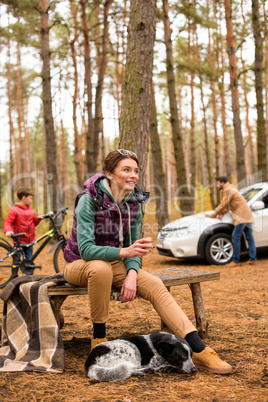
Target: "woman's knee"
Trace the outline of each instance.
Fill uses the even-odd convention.
[[[112,282],[113,274],[111,264],[105,261],[99,260],[94,260],[96,261],[91,261],[86,264],[86,271],[87,269],[88,278],[94,278],[94,280],[96,280],[100,282],[104,281],[107,282]]]
[[[163,283],[162,280],[152,275],[151,274],[149,279],[143,284],[139,287],[139,283],[138,286],[138,292],[140,296],[148,300],[153,301],[154,297],[158,299],[160,295],[168,291],[167,290],[167,289]]]

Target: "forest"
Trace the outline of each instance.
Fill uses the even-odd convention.
[[[22,186],[33,187],[35,194],[35,208],[40,213],[58,209],[63,205],[72,208],[74,197],[81,189],[86,178],[102,169],[102,161],[108,152],[117,148],[125,148],[136,152],[141,163],[140,184],[151,192],[151,200],[147,208],[150,213],[157,212],[158,225],[163,226],[173,212],[183,215],[215,207],[219,200],[215,185],[215,178],[223,174],[240,187],[267,178],[268,139],[268,36],[267,3],[263,0],[180,0],[176,1],[80,0],[3,0],[0,5],[1,69],[0,84],[1,98],[1,217],[5,217],[9,208],[16,200],[16,190]]]
[[[44,370],[39,360],[34,360],[36,371],[9,370],[1,365],[0,388],[0,401],[73,401],[126,402],[165,401],[208,402],[241,401],[258,402],[267,401],[268,366],[267,361],[267,248],[258,249],[258,261],[248,261],[247,253],[241,253],[241,263],[232,266],[216,265],[197,258],[182,258],[160,253],[155,240],[163,225],[177,218],[213,209],[219,204],[220,194],[216,187],[216,177],[225,176],[240,189],[256,182],[268,180],[268,1],[261,0],[0,0],[0,231],[2,251],[10,248],[3,237],[3,221],[12,205],[17,202],[17,189],[30,186],[34,194],[33,210],[38,215],[69,207],[59,238],[61,242],[69,237],[72,229],[74,199],[83,189],[84,180],[101,171],[104,159],[111,150],[122,149],[136,152],[139,162],[139,186],[150,193],[150,201],[145,205],[141,232],[147,239],[138,240],[121,249],[129,249],[139,241],[149,242],[152,252],[142,257],[142,270],[153,274],[180,269],[192,280],[168,289],[192,323],[197,322],[196,304],[202,305],[201,315],[207,319],[205,343],[234,369],[225,375],[200,369],[194,374],[176,371],[148,373],[121,381],[98,382],[85,377],[84,364],[92,347],[94,328],[90,300],[80,287],[68,284],[58,290],[71,292],[63,306],[58,304],[64,322],[60,331],[53,315],[40,314],[35,301],[29,310],[30,333],[36,335],[39,330],[31,318],[36,317],[48,324],[49,332],[62,339],[64,356],[61,371]],[[121,339],[161,331],[160,318],[152,304],[140,297],[125,303],[117,299],[111,300],[107,328],[107,340]],[[36,275],[53,286],[55,248],[54,237],[51,248],[44,242],[44,250],[37,258]],[[26,328],[21,320],[16,328],[13,312],[20,312],[17,303],[9,302],[11,306],[11,322],[15,331],[10,343],[15,339],[27,350],[28,334],[22,339],[19,330]],[[31,275],[13,279],[3,291],[0,298],[2,342],[6,334],[6,301],[3,295],[7,287],[13,292],[13,282]],[[263,234],[267,247],[267,206],[263,203],[261,229],[257,228],[254,235]],[[5,252],[12,260],[12,265],[1,265],[13,273],[18,251]],[[207,279],[201,284],[193,281],[193,273],[203,276],[214,275],[215,280]],[[37,241],[51,237],[52,230],[43,235],[46,222],[37,227],[36,233],[43,234]],[[11,360],[8,352],[4,349],[1,362]],[[49,347],[49,351],[57,351],[60,341]],[[33,263],[25,258],[20,265]],[[39,342],[32,342],[33,348],[39,348]],[[187,246],[194,242],[186,237]],[[99,300],[104,292],[100,287]],[[199,248],[206,248],[203,240]],[[224,251],[220,242],[220,254]]]

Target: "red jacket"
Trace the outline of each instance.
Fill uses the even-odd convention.
[[[4,232],[12,231],[15,233],[22,233],[23,231],[27,235],[20,237],[20,242],[24,244],[32,242],[35,240],[35,227],[40,222],[35,215],[33,210],[29,206],[16,204],[16,205],[12,207],[9,211],[8,215],[4,222]]]

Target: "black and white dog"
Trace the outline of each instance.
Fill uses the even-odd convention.
[[[191,357],[192,353],[190,346],[185,340],[171,334],[163,332],[158,332],[147,335],[144,335],[104,342],[94,347],[91,351],[85,363],[85,371],[87,376],[92,380],[103,381],[124,380],[132,376],[144,375],[146,372],[165,371],[172,371],[173,368],[179,369],[187,373],[194,373],[196,370]]]

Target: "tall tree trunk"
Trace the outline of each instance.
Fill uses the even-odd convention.
[[[89,38],[88,19],[86,10],[87,0],[80,0],[81,9],[82,15],[82,26],[84,38],[84,54],[85,76],[85,89],[87,96],[87,110],[88,124],[86,140],[86,162],[88,174],[93,175],[97,169],[95,169],[97,156],[94,152],[94,127],[92,115],[92,94],[91,71],[91,66]]]
[[[227,48],[229,63],[230,82],[232,98],[232,107],[233,117],[234,133],[236,148],[236,162],[237,174],[238,182],[243,184],[244,186],[244,182],[246,175],[245,169],[244,150],[242,132],[241,126],[239,102],[238,81],[237,64],[235,52],[236,52],[236,44],[234,35],[232,15],[231,4],[231,0],[224,0],[225,12],[226,25],[227,33]]]
[[[151,100],[152,98],[152,83],[153,63],[156,16],[156,0],[131,0],[130,20],[129,21],[127,50],[125,71],[124,82],[122,90],[122,104],[120,122],[120,137],[119,148],[124,148],[135,151],[140,163],[140,184],[143,189],[146,187],[146,171],[148,151],[148,145],[150,130]]]
[[[31,154],[30,141],[30,137],[27,118],[28,114],[27,112],[28,108],[28,98],[25,102],[25,106],[23,111],[24,121],[24,151],[23,151],[26,157],[24,159],[24,171],[25,175],[24,182],[25,186],[30,188],[31,186],[31,159],[35,156]]]
[[[191,184],[190,194],[194,197],[195,190],[194,192],[196,181],[196,153],[195,130],[195,113],[194,90],[194,75],[193,71],[190,71],[190,83],[191,101],[191,105],[190,136],[190,146],[191,150],[190,159]],[[194,46],[192,46],[191,39],[193,33],[189,25],[188,32],[189,37],[188,48],[188,52],[189,58],[194,66],[195,61],[194,50]]]
[[[13,158],[15,146],[14,127],[12,117],[12,100],[11,79],[11,64],[10,57],[11,59],[10,50],[10,39],[8,35],[7,48],[7,54],[8,58],[7,63],[7,90],[8,106],[9,128],[9,159],[10,175],[10,179],[13,180],[14,176],[14,158]],[[13,205],[14,203],[14,197],[13,188],[11,188],[11,201]]]
[[[256,171],[256,165],[254,148],[252,136],[252,132],[249,120],[249,113],[248,92],[247,79],[246,72],[246,68],[245,63],[243,57],[243,44],[241,44],[241,58],[242,68],[243,86],[244,98],[246,115],[245,118],[245,123],[248,135],[248,139],[245,151],[248,162],[247,165],[247,171],[249,175],[250,175]]]
[[[265,28],[264,43],[265,43],[264,47],[265,51],[264,58],[264,63],[265,79],[264,77],[265,83],[265,121],[266,133],[268,133],[268,22],[267,13],[265,9],[265,3],[263,3],[264,12],[265,18]],[[266,135],[266,155],[267,175],[268,173],[268,135]]]
[[[215,43],[211,44],[211,36],[209,31],[208,56],[208,62],[210,70],[210,82],[211,94],[212,110],[213,118],[214,140],[214,144],[215,166],[215,171],[216,177],[220,177],[219,166],[219,141],[217,125],[218,120],[217,99],[214,72],[216,64],[216,61],[214,57],[216,51],[216,47]],[[217,192],[216,195],[218,205],[220,201],[219,192]],[[216,21],[216,17],[214,13],[214,18]]]
[[[121,89],[123,81],[124,75],[124,64],[126,52],[125,34],[124,27],[126,25],[127,9],[127,0],[123,0],[124,4],[123,9],[122,21],[115,21],[116,33],[117,38],[116,42],[115,65],[115,73],[116,77],[115,84],[116,88],[115,89],[115,97],[117,102],[118,116],[120,119],[121,105]],[[118,28],[122,26],[123,27],[121,30]]]
[[[221,79],[218,80],[218,87],[220,92],[221,106],[221,118],[223,133],[223,151],[224,169],[224,173],[230,180],[231,172],[229,160],[229,145],[228,130],[226,120],[226,110],[225,87],[225,61],[224,63],[225,57],[223,44],[223,40],[221,38],[220,45],[220,68],[219,66],[220,71],[220,75]]]
[[[42,70],[43,103],[44,109],[45,132],[46,138],[46,149],[47,169],[51,203],[53,211],[56,211],[61,204],[60,196],[57,192],[57,188],[58,182],[56,164],[57,164],[56,153],[56,143],[53,120],[52,107],[51,85],[50,62],[49,28],[49,7],[48,0],[39,0],[39,9],[41,21],[41,48]]]
[[[20,178],[18,181],[18,186],[24,186],[24,180],[23,176],[24,170],[24,164],[25,154],[23,148],[23,108],[22,87],[21,70],[20,49],[19,38],[17,41],[17,62],[16,69],[17,87],[16,98],[18,117],[18,130],[19,134],[18,149],[18,160],[17,158],[18,173]]]
[[[99,135],[101,131],[102,125],[102,101],[103,85],[107,64],[107,57],[108,33],[109,35],[108,28],[108,20],[109,8],[113,1],[114,0],[106,0],[104,4],[103,27],[103,31],[102,50],[101,57],[99,58],[98,81],[96,90],[95,105],[94,130],[94,152],[96,156],[95,163],[97,162],[97,156],[99,152]],[[97,166],[95,165],[95,171]]]
[[[77,112],[78,90],[78,74],[77,65],[76,46],[78,35],[77,17],[76,10],[73,3],[73,0],[69,0],[73,23],[74,29],[73,38],[70,43],[71,47],[71,52],[73,64],[74,71],[74,75],[73,79],[74,83],[73,102],[73,114],[72,119],[73,117],[74,137],[74,162],[78,185],[82,188],[84,178],[81,167],[82,167],[81,161],[82,157],[77,124]]]
[[[266,141],[265,124],[263,106],[263,80],[262,78],[263,68],[262,64],[263,60],[263,40],[261,34],[260,22],[259,17],[259,0],[252,0],[252,18],[253,28],[255,47],[255,62],[254,66],[255,78],[255,86],[257,102],[257,143],[258,165],[258,171],[262,172],[262,179],[265,180],[267,179],[266,164]]]
[[[62,176],[61,181],[63,188],[63,201],[62,199],[63,205],[71,206],[70,205],[71,201],[70,184],[70,175],[68,163],[68,159],[66,143],[64,125],[63,127],[63,122],[61,119],[60,138],[60,142],[61,164],[61,174]]]
[[[45,214],[49,212],[48,193],[48,179],[47,162],[47,158],[43,158],[43,167],[42,165],[43,171],[43,195],[44,199],[43,203],[44,207],[43,213]],[[43,142],[43,147],[45,153],[46,147],[46,136],[44,131]]]
[[[152,102],[151,107],[151,119],[150,130],[151,148],[153,164],[154,181],[155,187],[156,209],[156,215],[158,223],[160,229],[169,222],[168,214],[167,195],[167,190],[165,174],[163,168],[163,163],[161,147],[157,126],[157,114],[155,102],[155,95],[153,90]]]
[[[200,77],[200,89],[201,101],[203,113],[204,136],[204,144],[205,150],[208,179],[210,188],[210,198],[212,209],[215,209],[216,203],[215,205],[214,194],[214,185],[215,179],[212,175],[211,159],[210,158],[209,145],[207,127],[206,107],[205,105],[203,89],[203,80],[201,74]]]
[[[3,218],[2,209],[2,168],[1,159],[0,162],[0,220],[4,219]]]
[[[182,93],[183,85],[179,85],[177,92],[178,100],[177,106],[178,108],[178,114],[180,129],[180,134],[181,132],[183,150],[185,167],[187,185],[190,192],[191,182],[190,165],[188,148],[187,135],[186,135],[183,123],[183,115],[184,115],[182,111],[183,106],[182,97]],[[174,162],[174,167],[176,163],[177,162]],[[174,154],[174,149],[173,152]]]
[[[206,161],[207,157],[206,156],[205,141],[204,128],[204,124],[203,124],[200,129],[201,131],[201,161],[202,179],[202,183],[204,187],[207,187],[209,183],[208,175],[208,171]]]
[[[203,114],[203,136],[204,140],[203,144],[203,148],[206,161],[205,166],[206,164],[206,176],[208,177],[210,198],[212,209],[215,209],[216,204],[215,203],[214,190],[215,184],[215,179],[212,175],[213,168],[213,164],[210,157],[210,154],[207,124],[206,107],[204,98],[203,83],[202,71],[199,72],[200,88],[200,95]],[[200,49],[198,45],[198,41],[196,41],[196,46],[197,62],[201,65]]]
[[[163,12],[164,32],[166,52],[167,79],[170,109],[173,140],[176,162],[177,181],[179,186],[179,190],[178,197],[180,201],[180,211],[182,215],[192,214],[194,210],[194,204],[193,200],[190,196],[187,185],[185,165],[181,132],[178,118],[178,114],[176,97],[175,82],[173,62],[173,57],[170,22],[168,14],[168,4],[167,0],[163,0]]]

